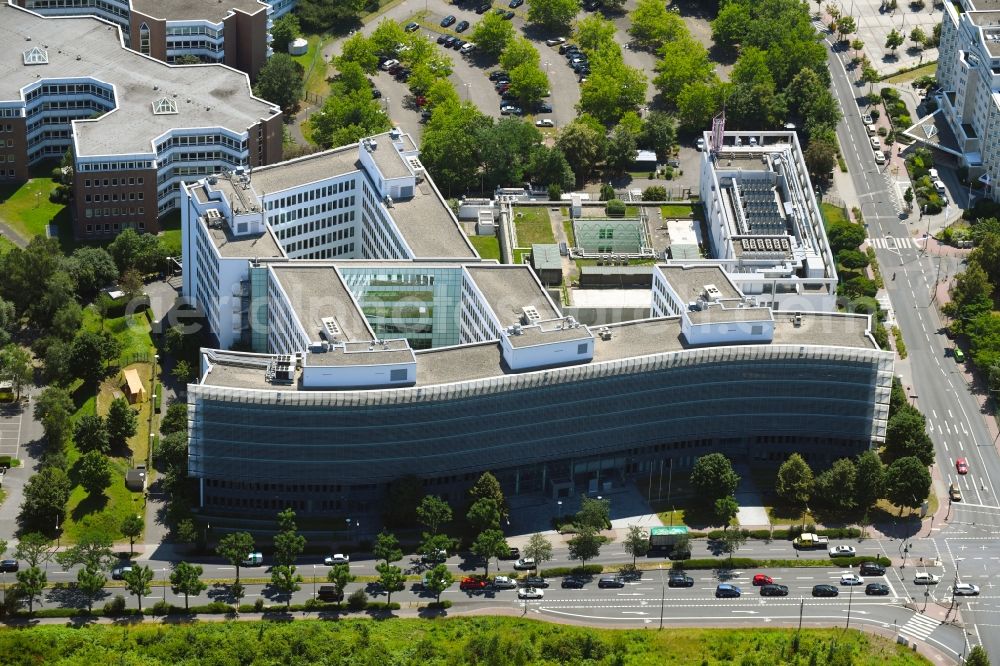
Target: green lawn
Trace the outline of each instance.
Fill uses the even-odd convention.
[[[551,226],[547,209],[541,206],[534,206],[530,207],[517,207],[513,208],[518,246],[527,248],[536,243],[555,244],[555,238]]]
[[[660,206],[663,219],[686,218],[690,218],[695,216],[695,208],[691,206],[676,204],[669,205]]]
[[[305,73],[304,90],[320,96],[325,96],[329,94],[329,86],[327,82],[328,67],[322,56],[322,49],[331,38],[326,35],[311,34],[305,36],[309,43],[309,47],[306,53],[300,56],[293,56],[294,60],[302,66]]]
[[[47,225],[64,211],[68,212],[65,206],[49,202],[49,194],[56,189],[56,184],[48,177],[35,177],[22,184],[0,187],[0,218],[27,240],[34,236],[45,235]],[[73,235],[67,226],[67,231]]]
[[[882,637],[842,628],[817,629],[739,628],[711,629],[673,627],[666,631],[639,629],[596,629],[515,617],[481,616],[430,619],[398,619],[376,622],[367,619],[270,621],[142,624],[127,626],[85,624],[69,626],[48,625],[0,630],[0,652],[17,656],[15,663],[113,663],[127,652],[134,663],[233,663],[244,661],[264,664],[285,663],[293,658],[296,663],[328,662],[330,647],[334,645],[342,663],[409,663],[420,660],[459,665],[476,663],[573,664],[619,663],[634,666],[673,665],[677,666],[737,664],[752,666],[767,664],[851,663],[855,666],[917,666],[931,663],[916,652]]]
[[[883,81],[896,84],[905,83],[912,81],[923,76],[933,76],[936,72],[936,62],[931,62],[917,69],[883,79]]]
[[[827,227],[839,223],[846,223],[850,222],[847,216],[846,210],[842,207],[827,203],[821,203],[820,206],[821,212],[826,222]]]
[[[575,236],[573,226],[573,222],[571,218],[569,218],[567,213],[564,217],[562,222],[563,226],[563,229],[570,247],[575,247]]]
[[[6,236],[0,235],[0,257],[16,247],[16,245],[8,238]]]
[[[470,236],[469,239],[472,245],[483,259],[494,259],[501,262],[501,255],[499,242],[496,236]]]
[[[166,248],[168,256],[180,256],[182,251],[181,244],[181,218],[180,211],[174,211],[160,219],[160,226],[161,230],[159,236],[164,247]]]

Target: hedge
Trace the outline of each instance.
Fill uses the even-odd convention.
[[[801,526],[770,530],[741,530],[742,535],[752,539],[792,540],[804,532],[810,532],[836,539],[852,539],[861,537],[861,530],[857,528],[843,528],[817,529],[813,526],[807,525],[804,531]],[[711,540],[721,540],[724,535],[724,530],[713,530],[706,533],[697,533]],[[696,533],[691,533],[691,538],[698,538],[693,535]]]
[[[863,562],[874,562],[887,567],[891,564],[888,558],[881,556],[856,556],[854,557],[822,558],[772,559],[761,560],[750,558],[700,558],[672,562],[672,568],[676,570],[723,569],[781,568],[836,567],[851,567],[859,565]]]
[[[540,570],[539,575],[543,577],[550,578],[561,577],[573,575],[600,575],[603,571],[603,565],[592,564],[590,565],[571,567],[558,567]]]
[[[438,602],[430,602],[426,607],[427,609],[436,610],[442,610],[447,609],[452,607],[453,603],[451,600],[445,600]]]

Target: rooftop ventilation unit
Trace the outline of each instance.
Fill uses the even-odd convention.
[[[599,328],[599,332],[600,338],[605,341],[611,340],[612,336],[611,330],[607,326]]]
[[[388,208],[393,208],[393,199],[392,197],[387,195],[384,200],[385,206]]]
[[[321,319],[322,328],[321,331],[322,336],[329,342],[338,342],[341,334],[341,330],[334,317],[325,317]]]
[[[719,301],[722,297],[720,290],[713,284],[708,284],[704,286],[704,295],[706,299],[711,302],[715,302]]]
[[[521,319],[523,324],[531,324],[539,321],[541,317],[536,307],[531,305],[522,307],[522,315]]]
[[[803,318],[801,313],[797,312],[793,316],[792,320],[793,326],[797,328],[802,326]]]
[[[397,127],[398,128],[393,128],[389,130],[389,135],[391,139],[395,141],[401,139],[401,130]]]

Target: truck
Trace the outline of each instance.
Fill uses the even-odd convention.
[[[687,527],[681,526],[659,526],[650,528],[649,537],[650,550],[655,551],[673,551],[676,544],[681,541],[689,544],[689,531]],[[685,555],[689,555],[689,553],[677,553],[678,556]]]
[[[825,536],[821,536],[814,533],[810,533],[804,532],[793,540],[793,547],[800,549],[810,549],[827,548],[829,544],[829,538]]]

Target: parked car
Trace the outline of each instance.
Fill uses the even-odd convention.
[[[515,570],[533,570],[536,566],[536,562],[534,558],[526,557],[525,558],[521,558],[515,561],[513,566]]]
[[[263,563],[263,557],[262,553],[258,552],[251,552],[245,560],[241,564],[241,566],[246,567],[250,567],[261,566]]]
[[[444,18],[440,21],[440,26],[446,28],[456,23],[457,19],[454,15],[449,15]]]
[[[460,39],[456,39],[452,44],[452,49],[459,50],[463,47],[468,43],[464,40]]]
[[[512,9],[519,7],[523,4],[524,0],[510,0],[509,4],[508,6]],[[553,40],[547,40],[547,43],[551,41]],[[564,38],[558,38],[564,40],[565,42]],[[553,44],[549,44],[550,46]],[[562,42],[557,42],[560,43]]]
[[[480,578],[470,577],[464,577],[460,583],[460,590],[473,591],[485,589],[487,586],[486,580]]]
[[[392,67],[397,66],[401,63],[395,59],[391,59],[384,61],[380,66],[381,71],[389,71]]]
[[[865,589],[865,594],[872,596],[885,596],[890,594],[890,589],[888,585],[884,583],[877,582],[873,583],[869,583]]]
[[[542,599],[544,595],[544,590],[529,587],[518,590],[518,599]]]
[[[498,576],[493,579],[493,587],[496,589],[513,589],[517,588],[517,584],[515,580],[506,576]]]
[[[441,549],[434,552],[421,554],[421,562],[427,564],[434,564],[446,561],[448,556],[447,550]]]
[[[458,39],[457,37],[450,35],[446,37],[442,45],[446,48],[451,48],[452,46]]]
[[[583,4],[584,10],[589,11],[595,11],[602,5],[598,0],[589,0]]]
[[[966,583],[960,583],[955,585],[953,591],[954,596],[978,596],[980,593],[980,589],[977,585]]]
[[[466,55],[472,52],[477,46],[473,43],[469,42],[464,45],[460,48],[460,54]]]
[[[873,136],[870,140],[873,150],[881,150],[881,142],[879,136]]]
[[[886,158],[885,154],[881,151],[874,151],[874,156],[876,163],[880,165],[886,163]]]
[[[835,586],[827,584],[814,585],[812,589],[812,597],[835,597],[839,595],[839,591]]]
[[[693,587],[694,583],[694,579],[690,576],[682,572],[671,572],[668,578],[668,587]]]
[[[787,586],[779,584],[771,584],[763,585],[760,590],[760,596],[788,596],[789,590]]]
[[[863,585],[865,581],[862,577],[854,573],[846,573],[841,576],[840,580],[840,584],[846,586],[850,586]]]
[[[407,32],[413,32],[419,29],[419,25],[415,22],[410,22],[405,26],[404,30]]]
[[[956,363],[963,363],[965,359],[964,356],[964,352],[959,347],[955,346],[952,351],[953,358],[955,359]]]
[[[561,587],[565,589],[581,589],[584,587],[585,581],[583,578],[571,576],[563,579],[561,583]]]
[[[885,575],[886,570],[883,566],[875,562],[863,562],[860,566],[860,574],[863,575],[880,576]]]
[[[863,124],[868,125],[872,124],[873,122],[872,116],[869,114],[863,114],[861,117]]]
[[[919,572],[914,575],[913,583],[919,585],[932,585],[940,582],[940,576],[938,575],[926,572]]]
[[[489,74],[489,80],[494,82],[498,81],[502,79],[509,81],[509,75],[506,71],[500,70],[495,70]]]
[[[741,589],[733,584],[723,583],[718,585],[715,592],[715,596],[718,598],[735,598],[741,596]]]
[[[754,575],[752,581],[752,586],[760,586],[764,585],[773,584],[774,580],[770,576],[760,573]]]
[[[508,560],[520,558],[520,552],[518,548],[508,546],[508,552],[504,555],[499,558],[500,559]]]
[[[372,87],[372,95],[373,99],[379,99],[383,96],[382,95],[381,91],[376,88]]]
[[[624,580],[618,576],[604,576],[599,579],[598,584],[598,588],[623,588],[625,584]]]
[[[554,127],[555,125],[554,121],[550,119],[540,119],[535,121],[535,125],[538,127]]]
[[[535,109],[537,113],[552,113],[553,109],[550,103],[544,102],[537,102]]]
[[[338,553],[324,558],[324,564],[328,566],[339,564],[347,564],[351,561],[349,555],[343,554]]]
[[[856,550],[854,547],[847,545],[840,545],[829,548],[829,557],[852,557],[856,555]]]
[[[14,559],[5,559],[0,562],[0,572],[17,572],[19,569],[19,564],[18,560]]]
[[[966,458],[963,457],[956,460],[956,470],[958,474],[967,474],[969,469],[968,462]]]
[[[332,585],[323,585],[319,587],[317,594],[317,599],[326,602],[339,602],[343,600],[344,596],[343,591]]]
[[[525,587],[548,588],[550,583],[540,576],[527,576],[519,581],[519,584]]]
[[[505,20],[512,20],[516,14],[512,11],[507,11],[502,13],[502,18]]]
[[[485,2],[478,5],[475,10],[477,14],[483,14],[488,11],[491,7],[491,3]]]
[[[557,37],[555,38],[551,38],[546,40],[546,46],[558,46],[564,44],[567,40],[563,37]],[[517,0],[512,0],[512,7],[513,5],[513,1]]]
[[[463,32],[468,29],[470,25],[468,21],[463,20],[456,25],[455,30],[459,33]]]
[[[696,147],[698,151],[704,151],[705,149],[705,142],[704,138],[699,138],[696,142]]]
[[[121,562],[112,569],[111,574],[113,580],[123,580],[125,574],[132,571],[134,566],[133,562]]]

